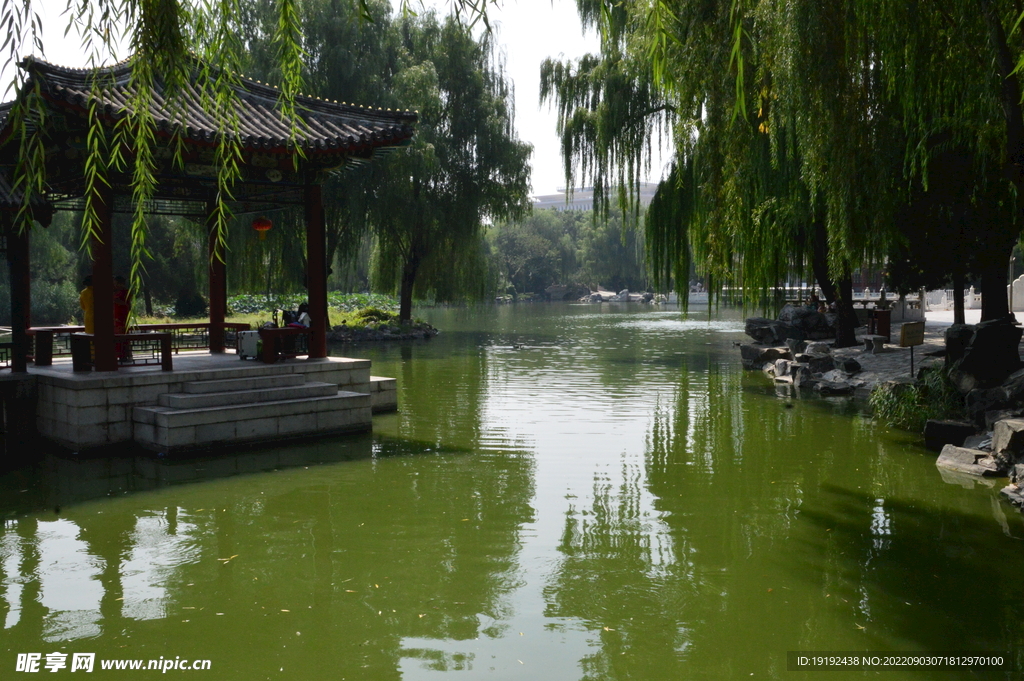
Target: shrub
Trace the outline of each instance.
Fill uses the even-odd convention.
[[[398,320],[398,315],[394,313],[375,307],[367,307],[355,313],[354,317],[362,324],[385,322],[389,323]]]
[[[207,310],[207,304],[205,299],[196,291],[187,291],[181,293],[175,302],[174,309],[174,316],[179,317],[197,317],[205,315]]]
[[[964,399],[952,384],[944,367],[936,367],[922,370],[917,381],[912,384],[902,384],[894,382],[886,382],[877,385],[872,392],[869,400],[876,417],[893,427],[922,432],[926,421],[930,419],[962,419],[966,417]]]

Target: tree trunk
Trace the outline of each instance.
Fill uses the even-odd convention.
[[[857,346],[855,331],[858,325],[856,313],[853,307],[852,286],[852,276],[847,276],[837,282],[831,279],[828,266],[828,249],[827,232],[824,221],[819,219],[815,221],[812,260],[812,269],[818,284],[821,288],[827,302],[836,304],[837,315],[835,348]]]
[[[977,0],[989,30],[989,38],[994,54],[994,63],[1000,77],[1001,88],[1000,97],[1006,125],[1006,140],[1007,172],[1019,194],[1024,188],[1024,172],[1021,167],[1024,162],[1024,112],[1021,107],[1021,91],[1015,70],[1017,65],[1009,46],[1001,20],[991,0]],[[1001,235],[1005,238],[989,242],[981,264],[982,286],[982,321],[1004,317],[1010,313],[1007,299],[1006,286],[1008,282],[1007,266],[1013,245],[1019,235],[1019,229],[1010,224],[1006,224]]]
[[[966,286],[966,274],[961,270],[956,270],[953,274],[953,279],[952,283],[954,295],[954,324],[965,324],[965,311],[964,290]]]
[[[402,326],[411,323],[411,314],[413,287],[421,259],[415,255],[407,259],[402,272],[400,292],[400,304],[399,321]]]
[[[1001,248],[996,244],[990,244],[987,250],[992,254],[986,253],[984,258],[979,258],[981,284],[982,304],[981,321],[985,321],[1003,318],[1010,314],[1007,291],[1006,287],[1008,283],[1008,262],[1013,246],[1012,241]]]

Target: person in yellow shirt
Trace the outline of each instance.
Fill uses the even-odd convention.
[[[94,293],[91,275],[85,277],[83,281],[84,288],[80,293],[80,299],[79,297],[80,306],[83,312],[85,333],[92,334],[95,332],[94,315]]]

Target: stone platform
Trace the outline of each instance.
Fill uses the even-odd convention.
[[[372,429],[372,413],[397,409],[397,391],[394,379],[370,376],[370,360],[331,357],[314,360],[294,360],[271,365],[241,360],[234,354],[215,355],[201,352],[176,355],[173,372],[147,367],[122,367],[117,373],[72,372],[70,362],[59,362],[50,367],[30,367],[38,387],[37,427],[40,434],[74,451],[134,441],[159,452]]]

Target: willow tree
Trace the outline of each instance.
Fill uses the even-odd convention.
[[[1020,189],[1024,138],[1018,77],[1012,70],[1021,58],[1021,38],[1007,35],[1021,9],[1008,0],[965,0],[949,3],[909,3],[902,0],[733,0],[714,4],[666,0],[622,4],[599,0],[579,0],[580,14],[602,28],[602,66],[624,63],[635,82],[626,89],[609,88],[600,68],[556,71],[547,66],[548,90],[559,98],[565,153],[589,157],[590,167],[611,168],[645,152],[632,140],[638,122],[616,116],[608,102],[650,86],[649,106],[664,101],[674,107],[677,172],[650,214],[648,242],[657,272],[682,271],[682,259],[692,252],[700,269],[739,282],[754,296],[808,255],[820,284],[834,283],[842,317],[852,318],[846,284],[851,267],[883,258],[896,234],[894,218],[913,181],[927,186],[929,140],[942,133],[973,152],[974,166],[956,169],[972,178],[979,202],[1008,193],[991,187],[989,167],[1004,168],[1002,182]],[[972,222],[986,320],[1006,314],[1005,263],[1020,231],[1017,219],[994,218]],[[610,173],[603,169],[590,175],[598,182]],[[999,216],[999,210],[985,210],[978,215]],[[827,260],[827,274],[822,277],[820,259]],[[852,340],[852,330],[840,328],[840,334]]]
[[[972,244],[973,272],[980,277],[983,296],[982,319],[994,319],[1007,315],[1006,264],[1020,231],[1020,221],[997,205],[1022,188],[1021,164],[1024,160],[1024,127],[1019,80],[1013,68],[1022,54],[1020,37],[1007,37],[1021,10],[1020,4],[1009,0],[962,0],[940,3],[921,3],[898,0],[845,0],[824,5],[808,0],[733,0],[734,16],[751,17],[761,23],[755,39],[732,42],[738,62],[749,56],[767,68],[767,94],[777,115],[769,126],[793,124],[803,154],[802,175],[829,207],[828,236],[837,253],[853,257],[865,244],[864,236],[891,232],[894,213],[905,199],[907,186],[919,181],[927,189],[931,154],[952,147],[969,150],[970,157],[943,155],[952,173],[968,178],[970,201],[984,204],[967,227]],[[842,80],[832,65],[845,63],[851,79]],[[935,138],[949,138],[948,144],[936,147]],[[875,191],[857,191],[858,185]]]
[[[652,133],[670,125],[675,147],[675,168],[664,182],[646,217],[647,241],[654,279],[663,287],[672,277],[683,282],[691,259],[715,290],[724,282],[742,286],[745,301],[764,305],[773,300],[773,287],[790,275],[812,269],[828,299],[839,304],[838,345],[853,344],[856,318],[852,308],[851,265],[881,249],[883,243],[868,226],[876,215],[860,208],[886,178],[886,168],[871,153],[877,142],[858,114],[874,96],[875,82],[865,81],[862,60],[847,50],[830,5],[818,8],[818,41],[827,43],[814,52],[822,79],[828,78],[834,96],[847,106],[805,101],[791,108],[772,91],[775,76],[769,55],[759,53],[741,63],[732,47],[736,32],[754,41],[765,23],[755,16],[738,18],[726,4],[676,3],[607,6],[598,13],[590,1],[579,3],[581,16],[598,21],[603,35],[601,59],[585,58],[574,65],[547,63],[542,72],[542,95],[558,101],[563,149],[594,182],[602,183],[616,166],[637,167],[638,160],[649,158]],[[822,131],[842,127],[849,141],[825,154],[803,138],[804,126]],[[846,195],[838,199],[823,190],[839,180]],[[852,237],[839,249],[829,230]],[[626,98],[633,100],[628,111],[617,103]],[[791,55],[790,68],[805,55]],[[618,171],[619,180],[632,178]]]
[[[413,145],[373,166],[374,183],[368,218],[377,242],[375,277],[377,283],[399,289],[401,322],[409,322],[414,288],[431,292],[439,299],[447,298],[479,281],[487,265],[481,255],[481,227],[487,219],[518,216],[527,207],[530,145],[519,141],[513,128],[512,91],[494,54],[488,34],[476,40],[465,26],[450,18],[440,23],[432,12],[418,17],[404,17],[398,25],[404,66],[392,82],[396,95],[420,112],[420,121]]]
[[[214,0],[206,3],[187,0],[66,0],[68,24],[64,34],[79,34],[86,55],[84,67],[98,67],[124,47],[133,65],[128,100],[113,139],[107,144],[95,103],[90,110],[85,169],[86,193],[80,242],[85,250],[99,233],[99,203],[112,173],[130,173],[132,180],[134,212],[131,233],[131,287],[136,291],[141,290],[143,268],[148,257],[146,208],[156,188],[157,125],[150,104],[159,90],[172,111],[186,82],[198,70],[197,91],[218,131],[213,142],[217,175],[212,228],[222,247],[213,253],[224,253],[231,216],[232,187],[239,176],[240,147],[235,103],[238,74],[251,63],[253,7],[240,0]],[[38,9],[44,0],[0,0],[0,23],[7,33],[5,68],[15,77],[12,87],[23,104],[9,112],[14,136],[21,146],[12,182],[24,200],[16,218],[19,231],[32,228],[32,207],[46,192],[43,139],[36,132],[41,129],[38,84],[28,80],[25,71],[13,67],[22,54],[32,52],[45,57],[43,25]],[[304,57],[309,57],[303,36],[326,23],[302,20],[306,3],[295,0],[260,2],[268,30],[258,34],[273,63],[273,81],[281,91],[278,107],[286,120],[294,121],[295,96],[303,89]],[[372,25],[376,11],[373,0],[328,0],[322,19],[341,13]],[[455,13],[466,22],[487,21],[487,9],[495,0],[454,0]],[[95,95],[105,86],[101,79],[94,79]],[[409,0],[401,0],[402,11],[409,11]]]

